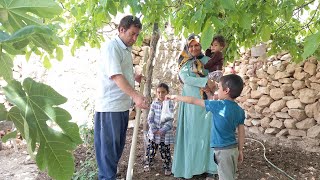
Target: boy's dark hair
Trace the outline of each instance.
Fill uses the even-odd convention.
[[[124,17],[120,20],[120,23],[118,27],[119,32],[121,27],[122,27],[126,30],[128,30],[131,26],[132,25],[140,29],[142,29],[142,25],[139,18],[136,17],[131,15],[128,15]]]
[[[164,83],[160,83],[157,87],[158,88],[162,88],[166,89],[166,90],[169,94],[169,86],[168,85]]]
[[[229,88],[229,94],[230,98],[234,99],[238,97],[241,93],[243,89],[243,81],[241,77],[235,74],[231,74],[223,76],[222,76],[220,80],[223,90],[227,90],[225,89]]]
[[[216,41],[223,47],[225,47],[225,38],[221,35],[217,35],[215,36],[214,36],[212,41],[211,44],[212,45],[214,41]]]

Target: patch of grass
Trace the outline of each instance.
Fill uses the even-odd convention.
[[[72,180],[90,180],[97,179],[98,175],[97,167],[94,155],[88,158],[80,165],[80,169],[76,172],[75,171],[73,178],[72,176]]]
[[[84,143],[82,147],[86,147],[84,149],[80,149],[79,151],[83,150],[81,154],[81,152],[77,153],[76,151],[76,161],[79,161],[77,169],[72,178],[72,180],[90,180],[97,179],[98,173],[94,149],[94,137],[93,132],[95,131],[91,128],[89,128],[82,126],[84,127],[80,127],[80,133]],[[80,160],[83,159],[85,160]]]

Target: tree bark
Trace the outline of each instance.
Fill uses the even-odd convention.
[[[146,81],[143,94],[145,94],[143,95],[151,100],[151,95],[152,81],[152,77],[154,65],[153,66],[155,60],[156,50],[157,44],[159,40],[160,36],[158,23],[154,23],[153,26],[153,33],[151,38],[150,47],[149,59],[147,60],[146,67],[146,71],[145,77],[146,75]],[[149,110],[143,110],[142,118],[143,124],[143,130],[144,132],[148,130],[147,119],[147,115],[148,117]]]

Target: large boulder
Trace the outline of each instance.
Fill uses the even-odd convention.
[[[301,89],[299,92],[299,97],[301,102],[304,103],[308,104],[313,103],[317,100],[317,93],[316,91],[312,89],[304,88],[305,89]]]
[[[304,107],[304,106],[299,99],[292,99],[294,100],[290,100],[286,102],[287,107],[290,109],[303,109]]]
[[[271,102],[270,109],[273,113],[274,112],[278,112],[279,111],[286,106],[286,101],[285,101],[281,99],[281,100],[276,101],[272,103]]]
[[[275,101],[270,97],[266,95],[263,95],[259,100],[257,104],[258,106],[263,107],[263,108],[268,106],[273,102]]]
[[[317,126],[314,126],[308,129],[307,132],[307,136],[311,138],[316,138],[320,139],[320,125],[315,125]]]
[[[303,120],[303,119],[307,118],[307,117],[304,110],[298,109],[289,109],[288,112],[289,115],[294,118],[298,120],[299,121]]]
[[[317,65],[313,63],[309,62],[305,62],[303,70],[309,74],[311,75],[315,75],[316,73],[316,71]]]
[[[301,121],[297,123],[296,124],[297,129],[308,129],[314,126],[315,124],[316,126],[316,121],[312,118],[308,118],[306,119]]]
[[[274,88],[276,89],[271,89],[270,92],[271,99],[272,97],[274,100],[278,100],[285,96],[285,95],[282,89],[278,88]]]

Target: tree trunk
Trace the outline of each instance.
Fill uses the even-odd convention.
[[[154,23],[153,28],[153,33],[151,38],[150,49],[149,58],[146,64],[146,71],[145,77],[146,75],[146,81],[143,94],[148,98],[151,100],[151,95],[152,81],[153,67],[154,69],[153,63],[155,60],[156,50],[157,44],[159,40],[160,37],[158,23]],[[142,121],[143,119],[143,130],[144,132],[148,130],[147,123],[147,118],[149,110],[143,110]]]

